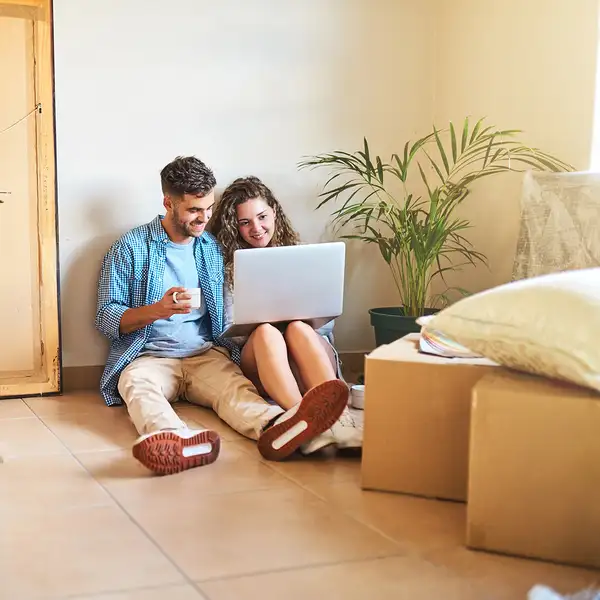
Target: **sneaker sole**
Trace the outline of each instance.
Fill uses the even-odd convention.
[[[281,423],[273,425],[260,436],[257,446],[260,453],[265,459],[273,461],[283,460],[291,455],[301,446],[327,430],[338,420],[347,404],[349,393],[348,386],[339,380],[332,380],[319,385],[308,391],[304,396],[297,411],[293,416]],[[279,448],[275,448],[273,445],[279,437],[297,426],[301,426],[304,422],[305,427],[289,441]]]
[[[184,438],[171,431],[160,432],[141,441],[133,446],[132,452],[134,457],[146,467],[155,473],[162,475],[172,474],[193,468],[213,463],[218,458],[220,451],[220,438],[215,431],[205,430],[189,438]],[[201,444],[211,444],[211,452],[185,457],[182,451],[186,447],[200,445]]]

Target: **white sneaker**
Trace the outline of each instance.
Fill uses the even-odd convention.
[[[220,450],[220,438],[216,432],[209,430],[195,430],[187,428],[174,430],[163,430],[144,435],[137,440],[132,449],[132,455],[146,467],[155,473],[163,475],[176,473],[184,470],[213,463],[218,457]]]
[[[306,455],[314,453],[328,446],[335,445],[339,449],[350,449],[361,448],[363,443],[363,425],[361,420],[354,417],[351,410],[346,408],[338,421],[333,424],[332,427],[306,444],[302,446],[301,450],[302,454]]]
[[[308,442],[308,443],[303,445],[300,449],[301,454],[306,455],[312,454],[330,446],[336,445],[336,440],[333,433],[333,426],[329,429]]]
[[[363,442],[363,434],[364,430],[362,416],[362,411],[356,411],[361,414],[358,419],[350,408],[344,411],[341,417],[332,427],[333,435],[339,449],[351,449],[362,448]]]

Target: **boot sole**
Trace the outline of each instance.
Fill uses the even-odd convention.
[[[261,435],[258,441],[258,450],[265,459],[273,461],[280,461],[290,456],[301,446],[327,430],[338,420],[347,404],[349,395],[348,386],[339,380],[331,380],[317,386],[308,391],[304,396],[296,413],[288,419],[272,426]],[[274,444],[282,435],[297,427],[299,432],[281,447],[274,447]]]
[[[162,475],[172,474],[193,468],[213,463],[218,458],[220,451],[220,438],[215,431],[205,430],[189,438],[183,438],[174,432],[168,431],[161,432],[146,438],[133,446],[132,453],[134,457],[146,467],[155,473]],[[183,451],[185,447],[200,445],[201,444],[211,444],[211,452],[185,457]]]

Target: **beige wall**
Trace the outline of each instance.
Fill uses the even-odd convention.
[[[433,120],[462,119],[466,114],[487,115],[496,125],[526,129],[528,141],[587,169],[591,136],[597,36],[597,0],[322,0],[300,2],[175,0],[168,4],[138,0],[55,0],[57,130],[64,362],[66,366],[102,364],[107,344],[93,329],[96,281],[102,253],[122,231],[152,218],[161,208],[157,171],[177,154],[195,153],[214,166],[221,187],[237,176],[254,172],[274,188],[306,242],[326,236],[327,213],[312,211],[325,173],[298,172],[294,166],[302,155],[338,149],[356,149],[365,134],[377,152],[385,156],[428,130]],[[458,283],[475,290],[509,278],[518,218],[518,183],[495,182],[473,196],[465,209],[474,222],[473,241],[490,256],[491,272],[482,268],[462,274]],[[345,313],[335,328],[341,351],[369,349],[374,343],[366,309],[398,302],[388,271],[375,249],[349,244]]]
[[[598,40],[598,0],[441,0],[438,18],[435,119],[440,126],[450,120],[461,122],[467,115],[488,117],[489,123],[504,128],[524,130],[523,139],[529,144],[555,154],[583,171],[589,168],[591,148]],[[517,241],[519,217],[519,200],[521,176],[511,176],[481,181],[464,207],[463,214],[470,218],[474,227],[469,236],[479,250],[488,255],[490,267],[466,270],[450,281],[475,292],[509,280]]]
[[[221,188],[237,176],[254,173],[273,187],[305,241],[321,240],[328,220],[326,211],[314,212],[319,185],[326,173],[297,172],[296,163],[303,155],[343,148],[360,147],[365,134],[383,155],[395,150],[397,141],[415,135],[429,125],[433,108],[433,31],[430,27],[433,4],[431,0],[308,0],[304,2],[175,0],[169,3],[138,0],[54,0],[58,173],[64,366],[100,365],[106,358],[106,342],[93,328],[97,276],[101,258],[111,242],[125,230],[153,218],[162,208],[158,174],[163,165],[179,154],[194,153],[214,167]],[[366,310],[372,305],[396,303],[392,283],[376,252],[349,247],[345,313],[335,328],[340,349],[360,349],[370,346],[372,335]]]

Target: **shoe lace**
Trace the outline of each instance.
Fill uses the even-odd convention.
[[[339,422],[342,426],[351,427],[357,427],[356,422],[349,410],[345,410],[342,414],[339,420]]]

